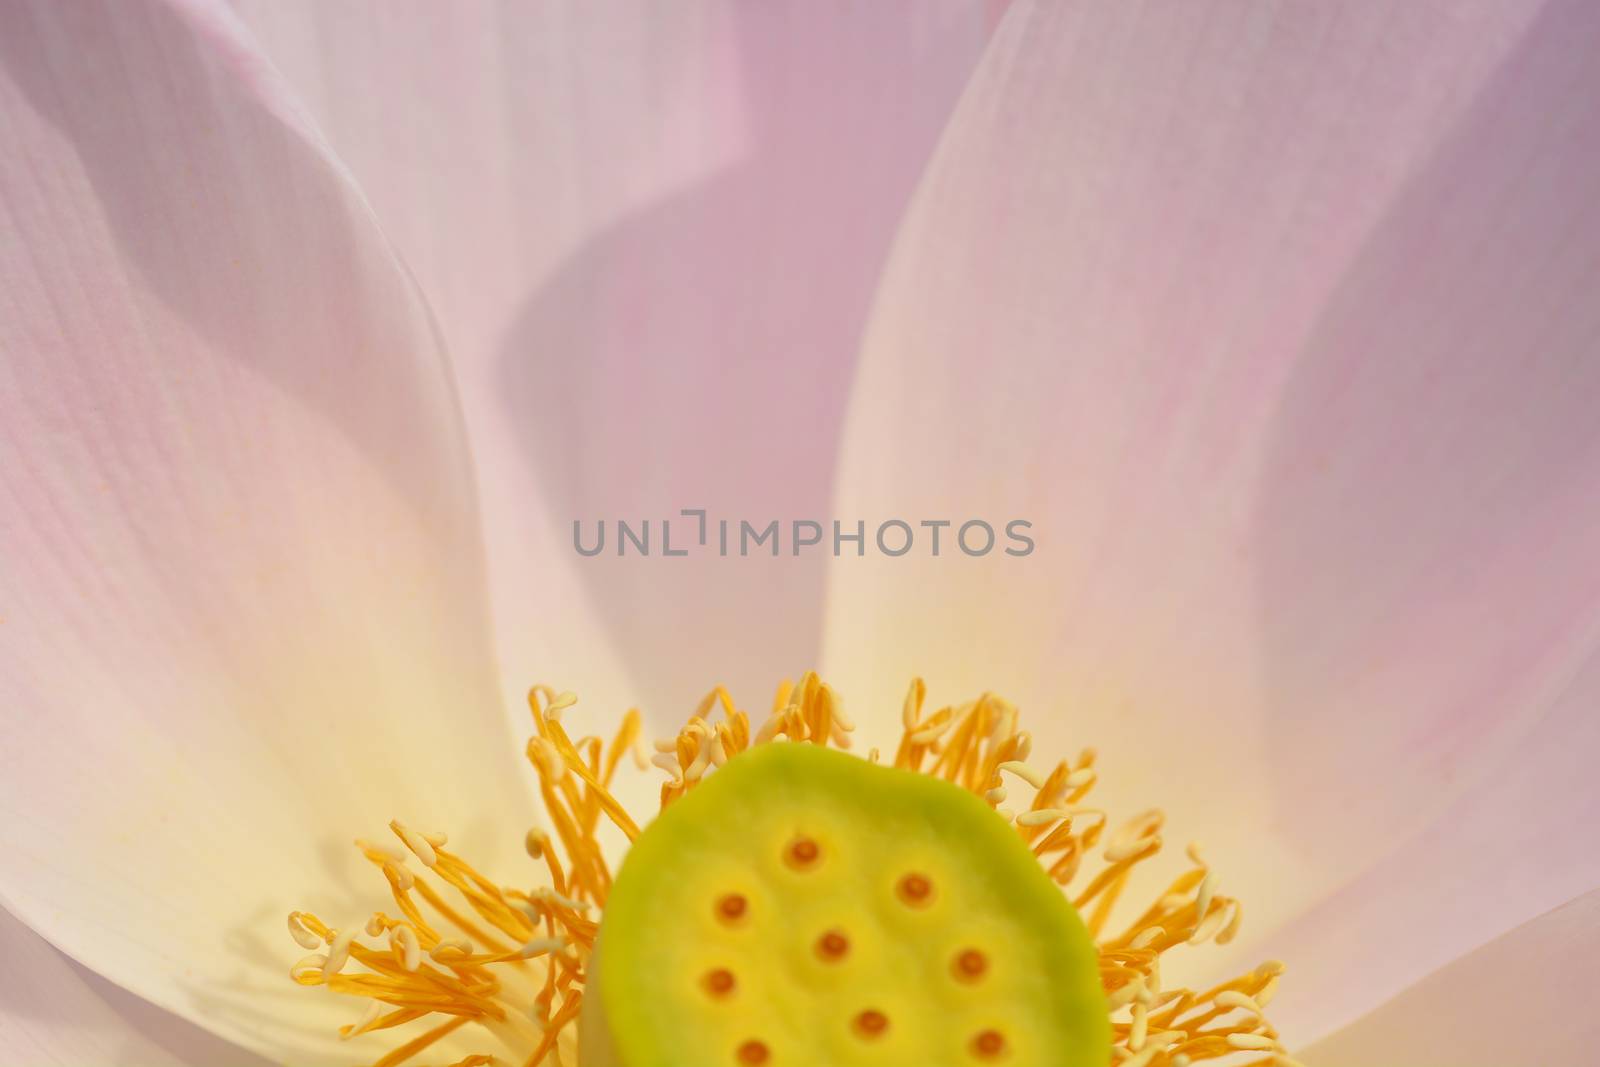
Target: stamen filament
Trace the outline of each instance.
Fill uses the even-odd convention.
[[[505,1053],[474,1053],[451,1066],[570,1064],[594,946],[613,876],[596,835],[607,822],[633,842],[642,828],[610,791],[623,758],[667,773],[659,794],[662,808],[691,791],[718,767],[753,746],[780,741],[847,748],[855,726],[831,687],[811,673],[782,684],[758,730],[724,687],[712,688],[675,736],[646,743],[638,709],[629,709],[608,745],[593,735],[572,741],[565,726],[578,699],[539,685],[528,694],[535,730],[527,745],[550,830],[529,830],[524,841],[546,884],[523,890],[492,881],[447,847],[447,836],[390,823],[404,850],[364,840],[355,843],[386,880],[399,917],[373,913],[364,922],[336,931],[308,912],[290,912],[287,933],[307,955],[290,969],[295,982],[365,999],[366,1014],[338,1031],[347,1040],[440,1016],[443,1021],[377,1059],[373,1067],[398,1067],[472,1022]],[[1232,940],[1242,920],[1242,906],[1219,890],[1218,878],[1193,844],[1187,851],[1191,865],[1115,936],[1105,933],[1137,867],[1161,853],[1163,813],[1146,811],[1112,829],[1106,811],[1082,805],[1098,779],[1096,752],[1086,748],[1076,759],[1031,765],[1032,738],[1020,729],[1018,709],[995,694],[925,712],[926,686],[914,678],[902,706],[902,731],[892,766],[948,781],[981,797],[1004,818],[1014,819],[1001,803],[1015,802],[1014,827],[1050,877],[1067,891],[1096,942],[1117,1067],[1188,1067],[1195,1062],[1254,1054],[1249,1067],[1296,1067],[1264,1014],[1284,967],[1275,960],[1205,991],[1162,988],[1161,957],[1180,946]],[[859,1015],[859,1034],[884,1033],[888,1019],[875,1009]],[[1079,872],[1104,839],[1103,862],[1078,889]],[[818,950],[828,959],[841,958],[846,941],[823,939]],[[984,1031],[981,1056],[999,1055],[1001,1036]],[[989,964],[973,953],[959,974],[979,976]],[[362,944],[360,935],[379,940],[382,948]]]

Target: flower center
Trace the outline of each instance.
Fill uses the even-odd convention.
[[[1109,831],[1106,813],[1083,804],[1098,777],[1092,750],[1038,771],[1015,707],[993,695],[926,714],[920,679],[905,698],[902,740],[886,767],[876,748],[862,761],[824,748],[848,749],[853,728],[830,688],[809,673],[796,685],[784,684],[759,730],[719,686],[677,734],[644,751],[637,712],[629,712],[609,746],[593,736],[572,741],[562,719],[576,699],[539,686],[529,695],[536,731],[528,745],[551,830],[528,832],[526,850],[542,869],[536,889],[509,888],[484,876],[448,849],[446,836],[391,823],[401,848],[357,842],[387,882],[395,914],[376,911],[361,925],[335,930],[310,913],[291,913],[288,931],[310,954],[290,971],[295,982],[365,999],[366,1013],[339,1033],[349,1039],[383,1030],[394,1037],[377,1067],[427,1060],[461,1066],[558,1064],[606,1067],[682,1060],[702,1065],[938,1062],[1009,1065],[1106,1063],[1106,1033],[1118,1067],[1182,1067],[1209,1059],[1295,1067],[1263,1013],[1283,967],[1274,962],[1204,992],[1163,985],[1159,961],[1171,949],[1234,937],[1241,913],[1193,845],[1188,868],[1138,917],[1112,924],[1132,870],[1160,852],[1163,814],[1147,811]],[[620,763],[663,769],[662,816],[644,831],[610,791]],[[608,822],[632,844],[616,879],[597,838]]]

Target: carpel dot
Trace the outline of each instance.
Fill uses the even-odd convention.
[[[982,978],[988,968],[988,960],[981,951],[974,949],[967,949],[957,955],[952,966],[952,970],[957,978],[966,982],[974,982]]]
[[[806,837],[802,837],[795,840],[789,845],[786,855],[786,859],[790,866],[800,870],[807,869],[815,865],[820,858],[821,852],[820,847],[816,841]]]
[[[743,919],[748,910],[748,900],[743,896],[736,893],[723,895],[716,903],[716,913],[719,919],[726,923],[735,923]]]
[[[897,886],[897,894],[904,903],[912,907],[925,907],[932,903],[934,892],[931,880],[925,875],[918,873],[910,873],[901,878]]]
[[[1006,1042],[1002,1034],[995,1030],[990,1029],[982,1031],[974,1037],[972,1044],[973,1054],[983,1059],[996,1059],[1006,1051]]]
[[[817,939],[816,952],[819,957],[828,962],[836,962],[844,958],[849,953],[849,942],[846,936],[837,930],[830,930]]]
[[[916,1064],[968,1067],[1103,1067],[1111,1061],[1111,1030],[1095,947],[1078,914],[1017,831],[978,796],[949,781],[876,764],[814,744],[773,741],[736,754],[667,806],[631,845],[608,895],[591,962],[578,1039],[582,1067],[886,1067]]]
[[[874,1038],[879,1036],[888,1028],[889,1020],[885,1014],[874,1009],[869,1009],[859,1013],[854,1022],[854,1029],[861,1036],[865,1038]]]

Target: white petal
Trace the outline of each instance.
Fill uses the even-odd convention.
[[[900,237],[867,341],[845,445],[837,512],[853,519],[1032,521],[1032,555],[965,558],[947,529],[942,557],[842,559],[832,571],[825,666],[856,706],[895,707],[906,675],[920,671],[949,700],[995,687],[1031,710],[1039,751],[1100,747],[1106,800],[1128,812],[1155,801],[1172,810],[1172,836],[1203,838],[1227,888],[1250,902],[1249,931],[1267,932],[1407,840],[1503,761],[1589,650],[1600,579],[1592,546],[1600,518],[1600,363],[1596,363],[1600,147],[1594,12],[1575,5],[1363,3],[1333,5],[1030,5],[1013,8],[960,107]],[[1457,929],[1458,944],[1477,944],[1537,906],[1526,896]],[[1525,856],[1530,871],[1572,872],[1571,851],[1538,846]],[[1450,871],[1466,893],[1473,872]]]
[[[0,897],[14,913],[95,971],[220,1034],[299,1063],[312,1062],[352,1007],[288,985],[287,966],[302,953],[282,929],[287,908],[308,905],[336,925],[363,921],[380,885],[347,843],[398,816],[452,832],[469,848],[490,835],[514,852],[530,811],[494,680],[471,478],[447,364],[422,301],[352,185],[227,19],[163,3],[66,4],[10,5],[0,28],[0,353],[0,713],[6,725],[0,793],[5,848]]]
[[[394,14],[390,4],[243,3],[268,52],[299,88],[424,285],[457,361],[484,494],[503,666],[518,688],[536,674],[609,709],[625,698],[674,721],[715,682],[760,705],[780,677],[813,665],[821,610],[821,557],[720,559],[712,548],[685,559],[616,559],[614,527],[604,556],[581,560],[572,549],[572,522],[653,521],[651,556],[662,556],[661,521],[671,518],[674,551],[698,538],[698,523],[679,511],[701,507],[737,522],[826,517],[839,428],[862,327],[887,246],[908,196],[989,33],[980,5],[891,0],[841,7],[804,4],[451,4],[447,15]],[[620,667],[547,624],[593,614],[618,646]],[[575,585],[553,562],[578,561]]]
[[[0,955],[7,963],[0,975],[0,1053],[7,1063],[72,1067],[87,1064],[136,1064],[140,1067],[267,1067],[267,1062],[149,1004],[72,963],[16,919],[0,909]]]
[[[1402,1063],[1410,1067],[1523,1067],[1590,1062],[1600,1037],[1600,1017],[1593,1011],[1593,990],[1600,981],[1600,892],[1596,890],[1531,920],[1427,977],[1375,1011],[1306,1051],[1300,1058],[1319,1067],[1371,1067]]]

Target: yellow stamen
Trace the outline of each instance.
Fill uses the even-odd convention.
[[[309,912],[290,912],[287,932],[307,954],[290,968],[292,980],[366,1000],[361,1021],[339,1028],[343,1039],[419,1024],[424,1029],[373,1061],[376,1067],[400,1067],[472,1023],[476,1043],[494,1048],[458,1059],[450,1067],[532,1067],[576,1064],[576,1031],[595,940],[613,876],[597,835],[607,822],[633,842],[641,826],[610,791],[621,760],[628,754],[637,770],[655,766],[667,773],[659,794],[662,808],[691,791],[719,766],[751,746],[780,740],[846,748],[855,727],[831,688],[809,672],[796,683],[783,682],[758,730],[720,685],[707,694],[676,736],[646,743],[638,710],[629,710],[609,745],[592,736],[572,741],[562,720],[578,698],[539,685],[528,695],[535,728],[525,751],[538,780],[550,830],[528,830],[524,847],[541,868],[543,884],[525,890],[494,883],[448,849],[446,835],[390,823],[403,849],[362,840],[355,843],[387,883],[398,917],[377,914],[337,931]],[[1164,813],[1150,810],[1111,828],[1105,811],[1081,805],[1099,776],[1093,749],[1041,769],[1029,763],[1033,740],[1018,728],[1018,709],[994,694],[925,714],[926,686],[915,678],[902,705],[902,733],[892,766],[944,779],[982,797],[1010,822],[1080,912],[1096,942],[1117,1067],[1184,1067],[1202,1061],[1248,1057],[1244,1067],[1295,1067],[1264,1014],[1284,967],[1275,960],[1206,991],[1163,987],[1161,956],[1179,946],[1232,940],[1243,917],[1239,901],[1219,891],[1217,876],[1193,844],[1186,850],[1191,864],[1135,920],[1113,933],[1109,928],[1134,869],[1160,854]],[[938,890],[927,877],[910,873],[896,888],[901,900],[916,907],[932,904]],[[1003,1033],[986,1029],[973,1037],[969,1052],[978,1060],[1002,1060],[1010,1051]],[[989,960],[974,948],[952,955],[951,972],[968,983],[984,978]],[[826,861],[818,842],[800,837],[787,845],[786,860],[798,870]],[[875,1008],[861,1012],[852,1025],[865,1038],[889,1032],[891,1017]],[[829,930],[816,943],[818,958],[835,961],[851,950],[844,935]],[[716,902],[716,919],[729,925],[742,921],[748,901],[734,893]],[[773,1052],[752,1038],[733,1053],[736,1063],[767,1063]],[[730,972],[713,968],[702,980],[713,995],[731,995],[736,985]],[[1103,842],[1102,865],[1082,880],[1079,872]],[[1016,814],[997,806],[1027,789]]]

